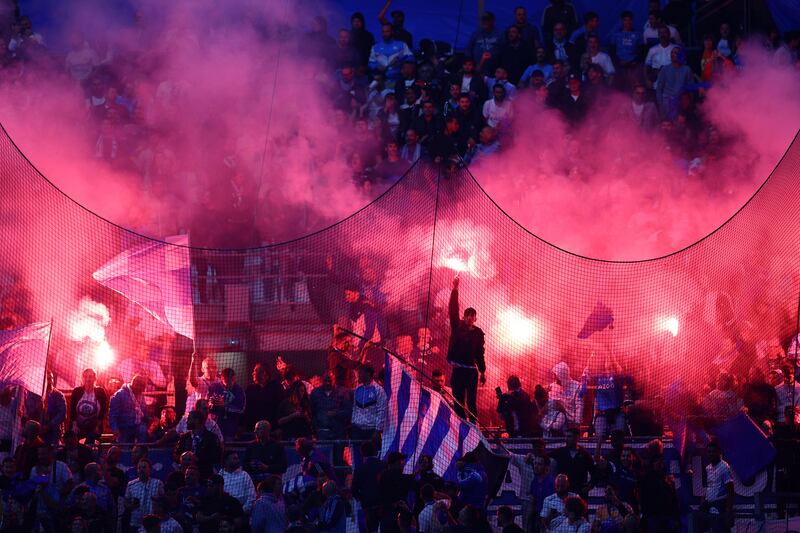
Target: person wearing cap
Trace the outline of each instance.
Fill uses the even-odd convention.
[[[502,33],[495,25],[496,19],[494,14],[487,11],[480,17],[480,28],[472,34],[465,48],[467,56],[474,60],[478,66],[478,70],[485,68],[490,71],[493,63],[497,57],[503,37]]]

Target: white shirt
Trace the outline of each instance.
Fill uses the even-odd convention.
[[[645,65],[657,70],[661,69],[664,66],[671,64],[671,50],[677,46],[671,43],[664,48],[660,43],[650,48],[645,60]]]
[[[249,513],[252,509],[256,496],[256,491],[252,480],[248,474],[240,468],[233,472],[229,472],[223,469],[220,473],[224,481],[224,491],[239,501],[242,505],[245,513]]]
[[[643,34],[643,41],[645,44],[650,40],[654,39],[658,39],[658,28],[652,28],[648,21],[644,26],[642,34]],[[670,32],[670,38],[677,43],[682,44],[681,37],[677,29],[674,26],[666,25]]]
[[[577,495],[574,493],[568,492],[564,499],[558,496],[558,494],[554,493],[548,496],[543,500],[542,507],[540,514],[540,517],[547,519],[551,514],[551,510],[555,510],[559,515],[550,522],[550,530],[557,526],[562,520],[566,521],[564,500],[569,497]]]
[[[596,56],[590,57],[591,62],[600,66],[603,70],[606,76],[610,76],[615,74],[615,69],[612,61],[609,55],[604,52],[600,51]]]
[[[448,508],[449,508],[450,504],[449,500],[444,499],[427,503],[419,515],[418,520],[418,529],[419,533],[437,533],[443,531],[444,527],[436,518],[434,511],[436,504],[441,504]]]
[[[706,466],[706,475],[707,479],[706,498],[707,502],[714,502],[725,499],[727,495],[726,485],[733,482],[730,466],[724,460],[720,460],[716,466],[710,464]]]
[[[507,99],[499,104],[493,98],[484,103],[483,108],[483,115],[490,127],[497,128],[507,123],[512,118],[511,102]]]
[[[219,427],[216,421],[210,418],[206,418],[205,427],[207,431],[215,434],[219,439],[220,443],[224,442],[223,436]],[[176,432],[179,434],[185,433],[189,429],[187,428],[188,414],[188,410],[187,413],[181,418],[176,427]]]
[[[565,509],[564,501],[566,498],[577,495],[574,493],[568,492],[563,501],[556,493],[547,496],[543,501],[540,517],[546,519],[550,516],[552,510],[557,512],[558,516],[554,517],[550,523],[549,531],[552,531],[559,526],[562,521],[566,522]]]
[[[152,498],[155,496],[160,496],[164,494],[164,488],[163,483],[159,480],[151,477],[146,483],[137,478],[128,483],[125,494],[125,498],[138,498],[140,503],[139,507],[131,511],[131,525],[138,527],[142,524],[143,517],[152,513]]]

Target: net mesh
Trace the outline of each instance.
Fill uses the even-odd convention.
[[[155,242],[102,219],[73,202],[44,179],[4,133],[0,138],[0,212],[4,244],[0,252],[5,330],[26,323],[53,320],[53,331],[48,362],[62,390],[79,385],[83,368],[96,367],[100,384],[112,389],[142,371],[150,375],[150,404],[175,403],[180,414],[186,403],[186,378],[192,352],[214,356],[219,368],[232,367],[243,387],[255,362],[265,362],[274,374],[284,361],[313,383],[326,371],[333,324],[338,324],[388,346],[430,375],[437,368],[449,373],[445,360],[449,330],[447,307],[453,275],[460,271],[460,304],[477,309],[478,325],[487,333],[487,385],[479,389],[479,419],[484,426],[500,424],[494,389],[515,373],[530,394],[538,383],[547,388],[554,380],[553,367],[563,360],[576,380],[585,369],[597,376],[614,367],[628,378],[625,395],[675,414],[690,413],[722,368],[745,376],[753,366],[770,367],[775,350],[786,350],[797,331],[798,279],[798,177],[800,149],[796,140],[759,191],[724,226],[691,247],[661,258],[637,262],[609,262],[576,256],[547,243],[513,221],[487,196],[467,169],[417,165],[373,203],[330,228],[287,243],[245,250],[188,249],[190,285],[162,282],[154,298],[171,301],[190,293],[195,339],[185,338],[129,300],[97,282],[91,275],[122,252]],[[577,422],[591,423],[592,392]],[[368,359],[377,368],[383,365],[381,351],[369,350]],[[347,289],[360,293],[361,302],[347,302]],[[607,235],[610,241],[626,239],[624,235]]]

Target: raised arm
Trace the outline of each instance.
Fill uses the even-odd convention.
[[[460,314],[458,296],[458,289],[460,280],[458,276],[456,276],[453,281],[451,295],[449,303],[449,314],[451,329],[455,330],[458,327],[460,319]]]

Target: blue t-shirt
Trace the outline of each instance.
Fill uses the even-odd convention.
[[[633,31],[628,32],[620,30],[611,35],[611,44],[616,51],[616,55],[621,61],[628,62],[636,60],[639,56],[640,49],[639,47],[642,40],[642,36],[641,32]]]
[[[615,409],[619,408],[621,404],[620,399],[621,379],[611,374],[598,375],[595,380],[596,390],[595,402],[597,411],[604,411],[610,409]]]
[[[534,64],[527,67],[523,73],[520,79],[521,82],[527,82],[531,78],[534,71],[539,70],[543,73],[545,81],[550,80],[553,76],[553,69],[552,65],[548,64],[542,65]]]

